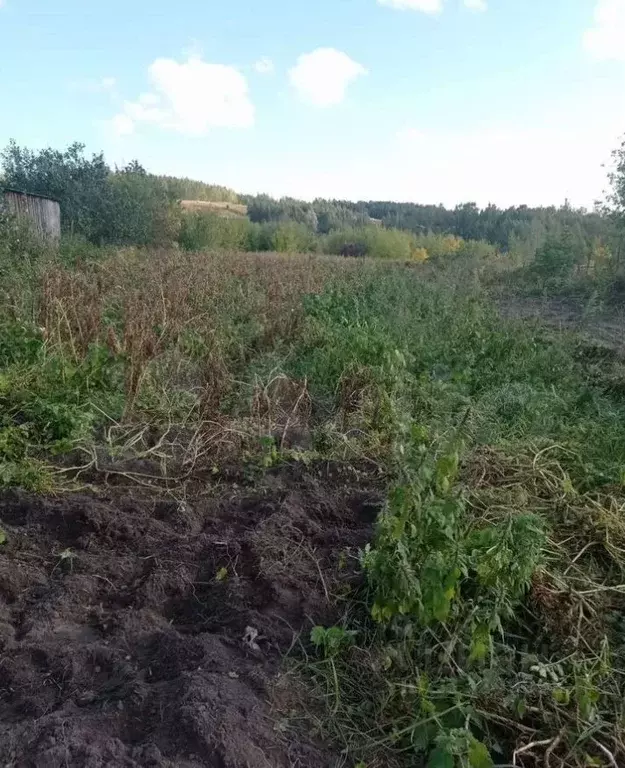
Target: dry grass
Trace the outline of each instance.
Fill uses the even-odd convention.
[[[208,212],[217,214],[225,218],[243,218],[247,217],[247,206],[240,204],[225,202],[219,202],[196,200],[182,200],[180,203],[182,210],[197,212]]]
[[[244,318],[254,325],[254,344],[271,347],[278,338],[286,342],[294,336],[301,320],[303,295],[320,292],[331,279],[357,277],[360,265],[352,260],[309,256],[293,257],[276,254],[188,253],[173,251],[144,253],[126,250],[105,261],[71,269],[56,265],[43,271],[38,299],[38,321],[49,342],[67,345],[78,358],[94,343],[105,344],[113,351],[125,355],[129,364],[128,394],[134,397],[145,366],[176,345],[185,334],[198,334],[214,353],[208,357],[209,378],[215,374],[215,357],[233,317]]]
[[[217,461],[236,461],[263,438],[272,436],[278,449],[310,446],[309,420],[312,408],[306,381],[292,380],[279,372],[244,383],[240,380],[250,360],[295,343],[304,319],[302,296],[323,291],[335,279],[345,284],[358,282],[367,268],[360,260],[306,255],[235,253],[190,253],[171,250],[145,252],[127,248],[102,261],[69,268],[55,263],[43,269],[35,299],[37,321],[50,348],[62,349],[79,365],[94,345],[103,346],[124,362],[124,415],[109,430],[109,449],[127,454],[129,438],[136,458],[155,459],[153,444],[156,438],[163,476],[179,479],[210,468]],[[236,409],[225,417],[222,405],[232,392]],[[90,453],[87,467],[99,468]]]

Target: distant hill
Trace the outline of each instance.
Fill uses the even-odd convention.
[[[181,200],[180,205],[184,210],[214,213],[225,218],[247,218],[248,209],[246,205],[236,203],[220,201],[212,201],[196,199],[197,200]]]
[[[239,197],[235,191],[229,188],[219,185],[208,184],[203,182],[186,178],[167,176],[162,175],[157,177],[166,190],[169,198],[188,201],[226,202],[235,204],[240,202]]]

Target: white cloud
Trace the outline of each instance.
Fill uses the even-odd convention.
[[[353,60],[345,53],[332,48],[320,48],[310,53],[301,55],[298,59],[296,64],[289,72],[290,81],[302,100],[318,107],[328,107],[339,104],[344,100],[348,86],[360,76],[367,74],[367,70],[360,64]]]
[[[113,118],[112,127],[119,135],[130,134],[138,123],[153,123],[167,129],[188,135],[203,136],[213,127],[245,128],[254,124],[254,107],[249,97],[247,81],[237,69],[224,65],[207,63],[196,56],[183,63],[170,59],[158,59],[148,68],[153,90],[140,96],[136,102],[125,102],[123,112]]]
[[[477,12],[484,12],[488,10],[487,0],[464,0],[464,4],[467,9]]]
[[[111,121],[111,128],[116,136],[124,136],[132,134],[134,131],[134,121],[128,116],[124,114],[117,114]]]
[[[169,113],[160,107],[160,101],[159,97],[151,93],[140,94],[138,101],[134,102],[125,102],[123,117],[127,117],[134,123],[146,122],[157,124],[166,124],[169,118]]]
[[[430,14],[436,14],[442,12],[444,0],[378,0],[378,4],[401,10],[415,10]]]
[[[593,25],[584,34],[583,43],[585,50],[594,57],[601,60],[616,60],[625,61],[625,0],[596,0]]]
[[[269,74],[273,73],[275,68],[273,62],[270,58],[265,56],[266,57],[262,57],[254,63],[254,68],[257,73],[262,74]]]

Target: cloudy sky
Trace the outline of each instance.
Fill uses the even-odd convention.
[[[224,184],[242,191],[311,198],[391,199],[433,203],[561,204],[568,197],[573,204],[590,206],[605,187],[605,163],[625,130],[625,0],[263,0],[106,0],[0,0],[0,147],[12,138],[29,147],[62,146],[78,139],[117,165],[137,157],[149,170]]]

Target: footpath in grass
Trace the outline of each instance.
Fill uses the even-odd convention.
[[[345,259],[225,254],[138,253],[128,251],[69,268],[54,263],[5,282],[0,349],[0,484],[48,492],[107,482],[135,483],[156,493],[190,494],[206,483],[216,485],[237,467],[253,478],[280,467],[352,466],[367,474],[386,499],[370,543],[345,558],[361,577],[334,590],[330,577],[323,585],[334,608],[333,624],[299,625],[283,673],[311,690],[304,716],[345,765],[480,768],[484,766],[620,766],[625,760],[623,705],[625,574],[625,397],[623,364],[615,352],[569,336],[503,319],[487,299],[473,265],[448,271]]]

